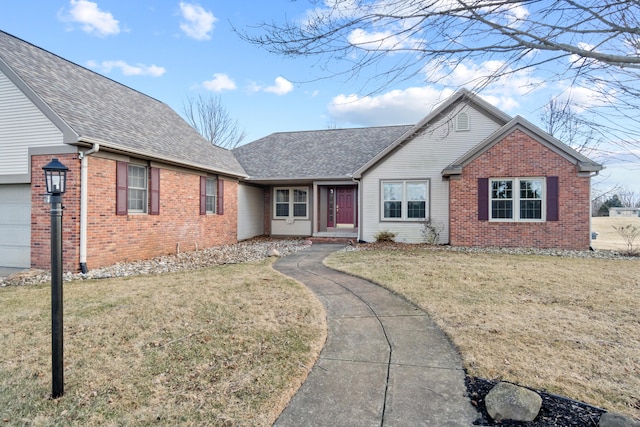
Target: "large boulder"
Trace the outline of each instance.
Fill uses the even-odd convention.
[[[500,382],[494,386],[485,398],[485,403],[488,414],[495,420],[533,421],[540,411],[542,404],[542,399],[540,395],[528,389],[504,382]]]
[[[618,413],[607,412],[602,415],[599,422],[598,427],[640,427],[640,422],[636,422],[630,418]]]

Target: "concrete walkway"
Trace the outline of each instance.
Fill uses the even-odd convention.
[[[276,422],[274,426],[404,426],[465,427],[472,425],[479,415],[465,396],[466,391],[460,357],[445,335],[437,328],[426,314],[405,300],[370,282],[337,272],[324,266],[321,261],[332,252],[341,249],[344,245],[314,244],[311,248],[279,259],[275,264],[275,269],[303,283],[312,290],[324,305],[327,313],[328,337],[319,359],[305,382]]]

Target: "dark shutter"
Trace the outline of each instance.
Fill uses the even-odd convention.
[[[128,211],[128,163],[120,161],[116,163],[116,215],[127,215]]]
[[[206,186],[207,180],[206,176],[201,176],[200,179],[200,215],[206,215]]]
[[[159,215],[160,211],[160,169],[151,167],[150,172],[151,177],[150,184],[150,215]]]
[[[216,213],[219,215],[223,215],[224,213],[224,182],[222,179],[218,178],[217,182],[218,184],[217,205],[217,209]]]
[[[478,221],[487,221],[489,218],[489,178],[478,178],[477,182],[478,184]]]
[[[547,212],[546,221],[559,221],[559,181],[557,176],[546,177],[546,186],[547,196],[546,200],[547,208]]]

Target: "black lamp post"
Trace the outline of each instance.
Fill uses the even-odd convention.
[[[63,296],[62,237],[62,195],[66,189],[66,175],[68,168],[59,162],[57,158],[53,158],[51,162],[43,167],[46,183],[46,190],[50,195],[51,211],[50,215],[51,221],[51,290],[52,312],[52,398],[61,397],[64,393],[63,358]]]

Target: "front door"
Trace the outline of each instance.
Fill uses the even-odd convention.
[[[338,187],[336,190],[336,227],[346,227],[355,228],[355,218],[356,212],[355,196],[356,192],[355,187]]]

